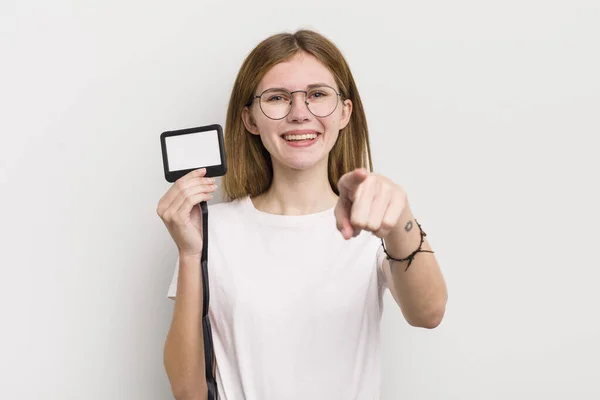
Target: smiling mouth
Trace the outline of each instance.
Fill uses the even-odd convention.
[[[308,133],[304,134],[285,134],[280,136],[285,140],[290,142],[299,141],[307,141],[314,140],[320,134],[316,133]]]
[[[317,142],[318,137],[322,134],[315,132],[309,132],[307,133],[295,133],[285,134],[281,135],[282,140],[286,143],[287,146],[294,148],[308,148]]]

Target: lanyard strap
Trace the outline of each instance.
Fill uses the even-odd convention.
[[[201,201],[200,206],[202,211],[203,225],[203,246],[201,260],[201,269],[203,297],[202,325],[204,344],[205,369],[206,375],[206,380],[208,391],[208,400],[218,400],[218,395],[215,377],[215,371],[216,363],[212,338],[212,332],[208,313],[209,307],[209,289],[208,264],[208,209],[206,201]]]

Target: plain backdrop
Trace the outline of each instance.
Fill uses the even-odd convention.
[[[229,95],[237,70],[252,47],[272,33],[312,27],[332,39],[347,57],[366,107],[375,169],[402,186],[437,255],[449,288],[449,300],[444,322],[434,331],[409,327],[388,292],[382,324],[383,355],[382,400],[600,399],[599,227],[600,49],[600,4],[597,0],[413,1],[268,1],[232,2],[202,1],[0,1],[0,235],[0,399],[98,400],[117,399],[163,400],[172,397],[161,360],[174,303],[166,297],[176,258],[176,247],[155,210],[159,200],[170,185],[163,176],[159,136],[162,131],[224,122]]]

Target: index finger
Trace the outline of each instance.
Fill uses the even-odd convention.
[[[168,207],[178,195],[181,185],[192,179],[205,176],[206,172],[206,168],[202,168],[191,171],[177,180],[171,186],[167,191],[161,200],[164,206]]]
[[[363,168],[359,168],[346,174],[339,180],[338,187],[339,191],[342,192],[347,191],[345,192],[351,193],[355,192],[360,185],[369,175],[367,171]]]

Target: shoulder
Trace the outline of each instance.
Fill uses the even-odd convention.
[[[209,224],[210,226],[210,221],[225,221],[230,222],[244,220],[247,213],[247,204],[248,198],[244,197],[228,201],[224,201],[212,204],[208,203],[208,212]]]
[[[248,200],[249,196],[245,196],[233,200],[216,202],[214,203],[209,203],[209,209],[219,212],[230,212],[236,209],[242,208],[244,204]]]

